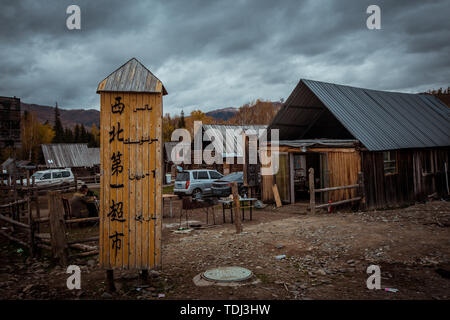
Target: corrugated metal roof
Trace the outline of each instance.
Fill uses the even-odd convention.
[[[302,79],[286,101],[283,107],[271,123],[270,128],[280,128],[280,140],[284,137],[292,138],[293,134],[304,136],[306,132],[322,113],[320,106],[325,106],[347,130],[366,147],[371,151],[384,150],[446,146],[450,146],[450,109],[443,104],[440,100],[430,95],[390,92],[366,89]]]
[[[168,93],[160,80],[155,76],[141,63],[134,57],[127,62],[112,73],[98,84],[97,93],[108,91],[115,92],[139,92],[158,93],[162,92],[164,96]]]
[[[100,148],[88,148],[86,144],[43,144],[42,148],[45,160],[45,163],[48,168],[59,168],[82,167],[91,167],[100,164]]]
[[[201,125],[206,138],[210,139],[218,134],[221,134],[224,140],[223,157],[242,157],[242,153],[239,149],[237,153],[228,154],[226,153],[227,149],[230,150],[235,150],[234,148],[237,144],[237,140],[241,135],[244,130],[247,134],[251,133],[260,135],[258,130],[267,129],[267,125],[223,125],[212,124],[208,125]]]
[[[88,161],[94,165],[100,165],[100,148],[88,148],[87,151],[88,149],[87,157],[89,158]]]

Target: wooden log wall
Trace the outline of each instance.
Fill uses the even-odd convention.
[[[343,152],[338,150],[334,151],[327,151],[329,183],[328,187],[332,187],[353,185],[358,183],[358,172],[361,171],[361,162],[360,153],[353,149],[354,150]],[[353,198],[357,196],[357,190],[353,189],[346,189],[344,190],[330,191],[328,197],[333,202]]]
[[[368,209],[391,207],[412,203],[425,200],[432,194],[442,195],[446,194],[446,185],[444,167],[444,163],[449,161],[449,148],[439,148],[435,149],[396,150],[397,168],[397,173],[385,175],[384,170],[383,152],[362,152],[362,170],[364,174],[366,199]],[[425,163],[431,159],[431,172],[427,172]]]

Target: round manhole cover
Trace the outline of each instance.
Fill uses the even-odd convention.
[[[205,271],[202,275],[202,277],[207,280],[214,281],[224,282],[237,281],[243,281],[248,279],[252,276],[252,272],[246,268],[238,267],[221,267],[219,268],[212,269]]]

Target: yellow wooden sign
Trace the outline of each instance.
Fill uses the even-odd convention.
[[[137,60],[133,58],[111,74],[100,83],[97,90],[101,97],[101,179],[100,214],[100,265],[107,269],[123,268],[144,270],[159,267],[161,262],[162,192],[162,97],[167,93],[161,82]]]

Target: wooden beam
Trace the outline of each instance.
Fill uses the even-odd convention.
[[[83,244],[77,243],[73,243],[75,244],[69,244],[70,249],[71,248],[80,250],[85,251],[89,251],[98,250],[98,248],[96,247]]]
[[[351,199],[341,200],[336,202],[323,204],[315,206],[316,209],[321,208],[333,206],[335,206],[339,205],[356,201],[361,200],[361,197],[356,197]]]
[[[99,253],[99,251],[97,250],[93,250],[91,251],[83,252],[70,255],[70,258],[83,257],[94,255],[98,255]]]
[[[332,191],[339,190],[350,189],[354,188],[358,188],[361,186],[358,184],[353,185],[343,186],[331,187],[319,189],[316,189],[314,190],[316,193]]]
[[[318,106],[301,106],[293,105],[289,105],[288,108],[293,108],[309,110],[322,110],[323,108],[324,107]]]
[[[309,183],[310,201],[310,206],[311,214],[314,214],[316,206],[315,205],[315,201],[314,176],[314,168],[310,168],[309,171]]]
[[[272,187],[273,192],[275,201],[276,203],[276,207],[281,207],[282,205],[281,199],[279,193],[278,188],[276,184],[275,183]]]
[[[0,235],[2,235],[12,241],[14,241],[22,245],[23,246],[30,248],[30,245],[27,243],[15,237],[10,235],[4,231],[0,231]]]
[[[236,233],[238,234],[242,232],[243,230],[241,222],[240,211],[240,201],[237,182],[233,182],[231,186],[232,187],[232,191],[234,204],[234,217],[236,229]]]
[[[1,214],[0,215],[0,220],[2,220],[9,223],[13,224],[13,225],[21,227],[26,229],[30,229],[30,226],[26,224],[15,220],[5,216]]]
[[[68,243],[69,245],[72,244],[86,242],[90,242],[99,241],[99,236],[94,236],[92,237],[87,238],[83,239],[70,241]]]
[[[14,202],[3,205],[0,205],[0,208],[7,208],[11,206],[15,206],[15,205],[27,203],[27,200],[16,200],[18,201],[14,201]]]
[[[54,258],[58,259],[60,263],[64,266],[68,263],[66,231],[64,219],[63,208],[62,203],[61,194],[57,192],[50,192],[48,200],[49,206],[49,214],[51,234],[51,240],[53,256]]]
[[[87,218],[68,219],[64,221],[66,222],[64,223],[68,224],[84,222],[95,221],[99,221],[99,217],[89,217]]]

